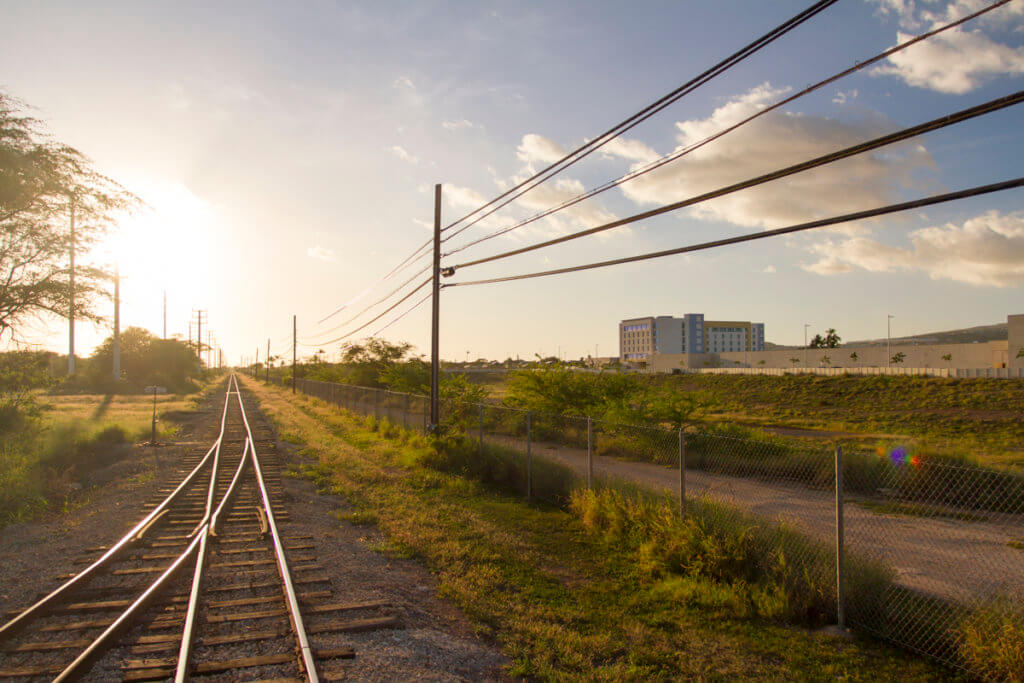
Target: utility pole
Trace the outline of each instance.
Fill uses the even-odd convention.
[[[75,210],[74,195],[72,194],[70,200],[70,262],[69,283],[70,287],[69,306],[69,343],[68,366],[67,375],[72,376],[75,372],[75,343],[74,331],[75,309]]]
[[[441,184],[436,184],[434,196],[434,234],[433,249],[432,304],[431,357],[430,414],[430,431],[436,432],[439,424],[439,327],[440,261],[441,253],[440,249],[441,221]]]
[[[808,361],[807,357],[808,353],[807,331],[810,324],[804,324],[804,366],[807,367],[808,365]]]
[[[297,356],[297,316],[293,314],[293,354],[292,377],[292,393],[294,394],[296,390],[296,378]]]
[[[119,310],[120,306],[119,287],[119,265],[115,263],[114,290],[114,328],[113,351],[113,377],[115,381],[120,380],[121,375],[120,352],[120,323]]]
[[[198,371],[202,372],[202,330],[203,315],[206,315],[206,311],[202,309],[193,309],[193,311],[197,317],[197,322],[196,351],[198,362]],[[190,326],[190,335],[191,333],[191,324]]]
[[[163,292],[163,339],[166,340],[167,338],[167,294],[165,289]]]
[[[256,347],[256,352],[253,370],[254,374],[257,370],[257,369],[259,362],[259,347]]]
[[[268,338],[267,343],[267,347],[265,375],[265,380],[268,384],[269,382],[270,356],[270,338]]]
[[[887,368],[891,366],[891,321],[895,316],[891,314],[887,314],[887,354],[886,352],[887,359]]]

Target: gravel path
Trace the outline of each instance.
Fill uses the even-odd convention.
[[[1024,516],[984,512],[985,521],[961,521],[956,519],[883,514],[859,506],[854,499],[844,506],[845,536],[848,552],[883,560],[897,571],[897,583],[943,598],[972,602],[999,594],[1024,597],[1024,551],[1009,544],[1024,542]],[[835,501],[831,493],[783,483],[772,483],[687,469],[686,474],[687,497],[709,496],[713,500],[735,505],[760,516],[789,523],[827,543],[835,544]],[[611,457],[594,455],[594,476],[613,477],[635,482],[659,491],[678,492],[679,470],[648,463],[619,460]],[[587,469],[587,450],[549,443],[533,442],[533,455],[564,464],[585,478]],[[525,451],[525,442],[496,436],[493,442]]]

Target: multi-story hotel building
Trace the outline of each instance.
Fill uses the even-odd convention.
[[[720,353],[734,351],[764,351],[764,324],[738,321],[704,321],[704,314],[687,314],[680,318],[669,316],[651,316],[621,321],[619,325],[620,359],[627,361],[642,360],[653,354],[706,353]]]

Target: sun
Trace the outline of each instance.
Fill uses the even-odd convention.
[[[187,256],[190,245],[195,245],[197,239],[210,229],[210,206],[180,182],[149,183],[134,192],[146,203],[139,210],[119,221],[116,229],[105,243],[103,249],[111,260],[118,265],[122,273],[145,274],[152,279],[173,279],[181,274],[182,258]]]

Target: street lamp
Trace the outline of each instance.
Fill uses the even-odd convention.
[[[804,324],[804,361],[805,367],[808,367],[807,351],[808,347],[807,336],[807,331],[810,324]]]
[[[891,314],[887,314],[887,368],[891,367],[891,321],[895,316]]]

